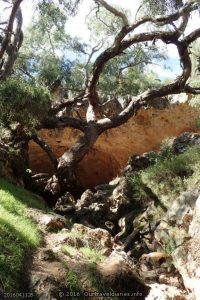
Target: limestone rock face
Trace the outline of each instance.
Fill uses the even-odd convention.
[[[127,163],[129,156],[136,154],[142,154],[151,150],[158,150],[161,142],[168,137],[177,136],[184,132],[198,132],[197,126],[199,117],[199,110],[192,108],[185,100],[187,99],[179,100],[184,97],[180,97],[175,101],[171,101],[172,105],[161,105],[157,99],[154,108],[142,108],[135,117],[131,119],[125,124],[118,128],[112,129],[101,135],[93,147],[80,163],[76,171],[81,184],[86,188],[90,188],[103,183],[108,182],[120,174]],[[80,132],[69,128],[64,129],[50,130],[42,130],[40,133],[53,149],[58,157],[62,155],[67,149],[75,143],[80,136]],[[53,171],[51,163],[45,153],[33,142],[29,142],[30,167],[33,171],[45,173]],[[147,161],[143,158],[144,165]]]
[[[200,196],[198,196],[194,207],[192,212],[191,212],[188,229],[189,240],[181,246],[177,248],[173,254],[173,259],[176,267],[182,276],[184,283],[185,287],[193,293],[194,299],[199,300],[200,298],[199,288],[200,286]]]
[[[113,191],[111,199],[111,205],[112,205],[110,209],[112,213],[116,214],[118,217],[118,218],[124,215],[124,213],[130,211],[132,205],[132,209],[134,206],[131,202],[131,190],[130,185],[125,177],[122,177],[117,186]]]
[[[168,210],[164,219],[159,224],[154,232],[155,241],[160,245],[165,245],[166,248],[169,243],[174,246],[171,250],[171,256],[175,267],[181,276],[185,287],[190,293],[191,299],[200,300],[200,295],[199,290],[200,284],[200,190],[198,187],[197,189],[184,192],[176,199]]]

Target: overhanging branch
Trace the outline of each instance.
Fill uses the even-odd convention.
[[[39,145],[47,154],[53,164],[56,170],[58,163],[57,159],[52,149],[42,138],[43,137],[41,137],[37,135],[33,135],[32,137],[33,141]]]
[[[122,12],[112,6],[105,1],[103,0],[96,0],[94,1],[102,6],[117,17],[121,18],[123,22],[124,26],[128,26],[129,24],[127,16],[126,17],[125,13]]]
[[[181,42],[176,41],[176,45],[179,53],[180,58],[183,68],[182,74],[172,83],[150,91],[145,92],[138,96],[133,98],[133,99],[129,104],[120,114],[115,116],[111,118],[105,118],[98,121],[97,123],[100,127],[102,132],[111,128],[117,127],[126,122],[134,115],[136,114],[141,107],[147,107],[150,100],[156,98],[165,96],[171,94],[177,94],[188,90],[188,86],[186,89],[186,83],[191,73],[191,62],[187,47],[187,46],[184,40]]]
[[[133,44],[148,41],[152,41],[156,39],[161,39],[165,44],[171,43],[175,43],[180,37],[183,33],[188,21],[188,17],[191,11],[198,9],[198,1],[192,1],[173,14],[166,16],[160,16],[153,18],[146,17],[136,22],[131,25],[124,25],[121,29],[116,37],[112,46],[107,49],[102,53],[98,56],[94,64],[93,69],[92,75],[89,81],[87,91],[86,97],[89,103],[89,109],[93,111],[93,116],[96,109],[99,105],[99,99],[97,91],[97,85],[100,76],[104,68],[106,63],[111,59],[121,54],[125,50]],[[140,26],[148,22],[151,22],[161,26],[171,23],[180,19],[181,17],[182,19],[180,26],[173,31],[155,31],[151,33],[147,32],[136,34],[130,38],[123,40],[126,36]],[[103,0],[97,2],[106,8],[105,4]],[[190,41],[194,37],[190,36]]]
[[[50,129],[63,128],[68,127],[76,129],[81,131],[84,132],[87,126],[87,123],[83,120],[78,119],[71,117],[58,117],[54,116],[44,121],[43,121],[39,129]]]

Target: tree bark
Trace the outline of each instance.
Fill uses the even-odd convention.
[[[58,163],[57,160],[57,159],[53,151],[49,145],[39,136],[37,135],[33,135],[32,137],[33,141],[41,147],[47,154],[49,158],[53,164],[56,169]]]
[[[90,122],[85,130],[85,131],[78,141],[69,149],[58,159],[58,164],[57,169],[55,173],[49,180],[46,187],[46,192],[56,198],[60,195],[67,191],[70,191],[76,194],[81,187],[76,177],[75,172],[76,168],[78,164],[84,157],[89,151],[95,143],[102,131],[100,127],[94,122]]]
[[[2,58],[6,50],[7,56],[7,60],[2,65],[0,71],[0,80],[4,80],[9,76],[11,75],[15,61],[16,61],[18,54],[18,52],[22,44],[23,40],[23,34],[22,29],[23,19],[21,10],[20,5],[22,1],[23,0],[16,0],[14,3],[9,22],[8,26],[6,29],[6,34],[4,40],[3,38],[2,46],[0,50],[0,59]],[[13,28],[13,24],[15,19],[16,19],[16,28],[14,33],[12,32]],[[11,37],[12,33],[14,37],[12,43],[11,41]]]

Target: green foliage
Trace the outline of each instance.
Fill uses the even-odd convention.
[[[72,256],[78,255],[78,254],[82,253],[84,257],[87,262],[87,264],[84,270],[82,270],[82,276],[86,279],[83,281],[87,281],[86,285],[92,288],[93,289],[94,288],[101,292],[104,291],[108,291],[109,289],[108,287],[100,277],[97,271],[97,263],[101,262],[106,259],[105,258],[100,251],[98,251],[95,249],[87,247],[82,247],[78,249],[74,247],[67,245],[62,246],[62,251],[66,254]],[[70,269],[67,274],[67,287],[69,288],[70,292],[78,292],[82,293],[83,289],[83,287],[79,278],[80,274],[76,273],[75,271]]]
[[[70,269],[67,274],[67,286],[72,293],[75,292],[75,293],[79,292],[81,293],[82,291],[79,279],[77,275],[74,271]],[[77,299],[73,297],[72,297],[72,299]]]
[[[163,158],[154,165],[148,168],[141,172],[141,177],[144,183],[149,187],[150,187],[155,194],[164,201],[166,206],[169,206],[173,199],[180,194],[180,193],[188,188],[192,188],[188,184],[193,181],[196,176],[197,169],[200,167],[200,147],[194,146],[189,148],[186,152],[178,155],[171,155],[169,156],[167,151],[167,156],[165,159]]]
[[[148,201],[150,197],[149,196],[145,189],[146,186],[142,180],[140,174],[136,174],[133,176],[130,174],[128,174],[127,177],[129,183],[132,190],[132,197],[134,201],[139,202],[137,203],[143,202],[143,203]]]
[[[20,292],[24,289],[27,290],[26,282],[22,282],[21,278],[24,274],[24,261],[30,255],[30,251],[40,244],[41,238],[35,224],[26,217],[26,210],[28,207],[32,207],[40,209],[45,209],[44,205],[38,197],[21,188],[15,186],[0,178],[0,255],[0,276],[7,292]]]
[[[38,81],[48,85],[59,78],[69,80],[70,75],[71,59],[69,61],[68,56],[74,56],[75,53],[83,53],[85,45],[76,38],[72,38],[66,30],[66,22],[69,16],[74,14],[81,0],[69,0],[49,1],[43,0],[38,3],[36,12],[33,17],[32,24],[24,31],[24,40],[20,55],[17,61],[16,68],[16,73],[19,74],[27,79],[34,78]]]
[[[107,43],[109,42],[109,37],[112,37],[117,34],[117,33],[123,27],[123,23],[121,19],[115,16],[103,7],[100,6],[98,12],[94,11],[92,12],[87,20],[87,26],[91,33],[90,38],[93,42],[98,43],[102,40],[103,41]],[[114,6],[117,8],[121,11],[125,12],[128,16],[128,12],[121,8]]]
[[[151,208],[151,212],[148,216],[150,222],[154,223],[163,216],[176,198],[184,191],[196,188],[200,183],[200,146],[191,146],[183,153],[178,155],[174,154],[171,145],[172,141],[169,139],[162,143],[160,152],[156,155],[152,153],[154,162],[153,164],[140,172],[127,174],[127,178],[132,190],[132,198],[135,203],[139,205],[144,205],[152,200],[154,204]],[[141,226],[140,215],[135,218],[134,228],[135,227]]]
[[[47,116],[50,106],[50,97],[49,93],[45,87],[35,85],[28,83],[23,80],[19,78],[8,78],[7,80],[0,83],[0,123],[7,126],[15,122],[19,122],[27,128],[34,128],[43,119],[45,115]]]
[[[177,247],[175,239],[172,237],[174,236],[170,237],[170,235],[166,243],[165,248],[165,252],[169,255],[170,255],[175,251]]]
[[[160,14],[167,14],[172,13],[182,6],[183,6],[183,1],[181,0],[154,0],[150,1],[146,0],[143,0],[143,10],[149,15],[150,15],[154,16]]]
[[[166,160],[171,158],[174,154],[172,146],[173,142],[173,139],[169,139],[171,138],[167,139],[166,139],[161,143],[159,155],[157,157],[157,161],[161,161]]]
[[[106,96],[109,95],[115,95],[124,97],[128,95],[136,95],[150,88],[156,88],[160,86],[160,82],[158,81],[155,73],[146,70],[146,67],[149,62],[159,61],[165,58],[164,54],[160,54],[157,48],[153,46],[149,47],[148,52],[144,46],[138,45],[133,47],[122,56],[117,57],[108,62],[100,78],[98,88],[101,94]]]
[[[80,248],[75,246],[67,245],[63,245],[62,250],[63,253],[72,257],[77,255],[78,253],[82,253],[85,258],[86,259],[96,263],[99,262],[103,261],[105,258],[105,257],[102,253],[102,252],[94,248],[86,247],[80,247]],[[71,235],[70,236],[71,238]],[[72,236],[73,238],[73,235]],[[84,240],[84,237],[83,238]]]
[[[55,57],[54,55],[50,54],[47,56],[42,56],[39,63],[36,67],[38,69],[37,72],[37,79],[43,82],[47,85],[49,85],[53,82],[58,78],[62,78],[70,75],[70,65],[71,65],[69,61],[62,58]]]
[[[82,254],[88,259],[91,261],[96,263],[101,262],[106,259],[105,258],[105,257],[106,256],[102,255],[101,251],[99,251],[93,248],[87,247],[82,247],[79,249]]]
[[[41,33],[45,34],[52,31],[52,29],[59,31],[63,31],[64,30],[64,26],[67,18],[65,14],[60,5],[57,5],[55,2],[51,1],[43,1],[38,4],[39,17],[38,15],[37,20],[37,22],[39,18],[39,20],[38,24],[36,25],[40,27]]]
[[[66,254],[67,255],[71,256],[71,257],[76,255],[78,252],[76,248],[72,246],[68,245],[63,245],[62,250],[62,252]]]
[[[91,33],[91,37],[87,45],[76,38],[72,38],[66,29],[66,23],[70,10],[78,5],[80,1],[59,1],[59,5],[56,1],[40,1],[38,7],[38,14],[35,14],[33,23],[25,33],[25,37],[20,57],[17,62],[17,67],[16,72],[27,79],[27,74],[31,74],[35,79],[47,85],[49,85],[58,78],[63,79],[63,83],[66,91],[71,91],[74,96],[83,92],[85,83],[85,68],[91,71],[92,67],[92,62],[85,67],[88,57],[92,47],[102,45],[101,51],[113,41],[113,38],[122,26],[122,20],[101,7],[97,14],[92,10],[88,19],[88,26]],[[132,48],[122,55],[111,60],[106,66],[100,78],[98,89],[101,95],[106,97],[111,95],[125,97],[129,95],[136,95],[149,88],[157,87],[161,84],[157,79],[155,73],[148,71],[146,67],[148,63],[156,62],[165,57],[159,52],[156,45],[148,45],[139,45]]]

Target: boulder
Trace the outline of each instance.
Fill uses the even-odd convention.
[[[196,203],[198,196],[200,192],[200,189],[197,189],[185,192],[184,192],[173,202],[171,206],[167,212],[166,216],[166,220],[171,223],[175,222],[176,224],[183,225],[185,216],[190,214],[192,213]]]
[[[50,231],[55,231],[60,230],[66,227],[66,218],[60,215],[53,213],[44,213],[40,210],[39,209],[35,209],[29,208],[27,211],[27,213],[28,217],[38,224],[39,229],[44,232],[47,230]]]
[[[141,279],[137,273],[137,270],[132,260],[128,257],[126,253],[122,251],[118,251],[114,250],[108,258],[103,262],[98,264],[97,270],[103,282],[116,293],[124,293],[124,298],[122,295],[122,299],[137,299],[137,297],[143,299],[148,295],[150,289]],[[130,293],[129,297],[126,293]],[[125,293],[128,296],[126,298]]]
[[[59,214],[64,215],[68,213],[74,212],[75,210],[75,205],[76,203],[74,197],[68,192],[67,191],[64,195],[59,198],[55,205],[54,211]]]
[[[175,153],[182,153],[186,151],[189,146],[198,145],[200,145],[200,134],[188,132],[185,132],[178,137],[174,139],[173,144],[173,149]]]
[[[103,191],[99,190],[95,193],[89,190],[87,190],[82,194],[81,199],[77,200],[76,206],[76,210],[73,216],[74,222],[77,223],[81,223],[87,226],[92,226],[99,227],[104,229],[108,229],[111,233],[114,229],[114,224],[111,225],[113,226],[108,226],[109,222],[113,220],[113,216],[115,220],[115,215],[110,212],[110,200],[105,194]]]
[[[43,261],[43,262],[39,261],[30,272],[29,279],[30,277],[30,284],[29,288],[32,293],[40,300],[53,300],[60,299],[59,294],[60,296],[60,292],[66,292],[67,290],[65,286],[66,275],[66,271],[62,264],[58,262]],[[67,299],[67,297],[63,297],[63,299]]]
[[[188,230],[191,222],[193,218],[194,210],[198,196],[200,192],[199,188],[191,191],[184,192],[173,202],[171,206],[168,210],[165,217],[160,223],[157,227],[154,233],[155,239],[158,243],[160,243],[165,247],[170,247],[170,252],[174,250],[181,245],[190,238]]]
[[[80,238],[82,235],[83,244],[86,246],[97,249],[98,250],[103,250],[108,252],[106,253],[111,252],[111,251],[113,244],[113,239],[110,233],[106,230],[100,228],[92,229],[88,227],[81,224],[74,224],[71,231],[73,235],[73,232],[77,232],[80,234]]]
[[[126,172],[136,172],[146,168],[152,164],[155,163],[155,157],[157,156],[156,152],[152,151],[145,153],[142,155],[133,155],[129,158],[127,167],[123,170]]]
[[[176,199],[168,210],[165,217],[160,223],[154,232],[154,237],[157,243],[158,248],[163,249],[171,256],[173,263],[175,267],[182,277],[183,282],[190,296],[187,296],[186,299],[191,299],[200,300],[200,295],[199,291],[200,283],[200,221],[200,189],[195,189],[190,191],[184,192]]]
[[[76,208],[82,208],[89,207],[94,201],[95,203],[95,196],[93,192],[91,190],[87,189],[81,196],[81,199],[77,201]]]
[[[132,189],[126,177],[122,177],[117,186],[113,191],[112,195],[108,198],[110,198],[110,210],[117,218],[118,219],[125,215],[127,213],[134,208],[134,204],[132,200]]]

